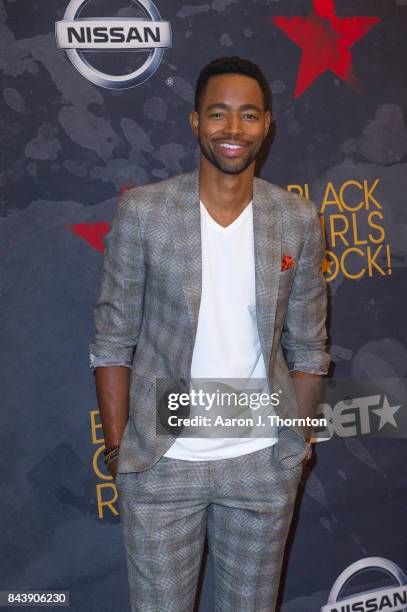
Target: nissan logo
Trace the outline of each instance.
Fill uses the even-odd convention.
[[[170,22],[162,21],[160,14],[151,0],[133,0],[146,14],[147,19],[123,18],[103,18],[81,19],[80,14],[90,0],[72,0],[67,8],[63,20],[55,23],[55,34],[58,48],[65,50],[70,61],[80,73],[89,81],[99,86],[111,89],[124,89],[133,87],[146,81],[157,69],[162,59],[165,49],[171,47],[171,31]],[[121,76],[107,74],[93,67],[86,58],[83,51],[145,51],[149,53],[143,65],[129,74]]]

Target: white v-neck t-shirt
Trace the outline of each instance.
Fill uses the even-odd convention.
[[[256,312],[254,243],[253,234],[253,212],[252,201],[230,225],[223,227],[212,218],[202,202],[200,201],[202,265],[202,290],[196,337],[191,366],[191,379],[210,379],[215,381],[221,379],[245,379],[250,384],[250,379],[263,379],[262,392],[269,393],[267,374],[258,334]],[[277,443],[277,427],[271,429],[274,437],[258,437],[221,438],[178,437],[164,456],[194,461],[224,459],[249,453]],[[267,414],[276,414],[270,406]],[[252,416],[257,419],[258,409]],[[209,415],[202,409],[200,414]]]

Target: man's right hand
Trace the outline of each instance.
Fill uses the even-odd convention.
[[[95,368],[96,391],[103,430],[105,443],[105,447],[108,448],[119,445],[123,435],[129,414],[129,390],[131,370],[127,367],[119,366],[107,366]],[[118,463],[117,458],[108,465],[108,471],[115,479],[117,475]]]

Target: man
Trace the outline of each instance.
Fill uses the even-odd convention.
[[[283,554],[304,459],[310,456],[310,428],[304,419],[315,414],[321,375],[327,372],[329,357],[325,350],[326,287],[320,268],[323,256],[323,245],[317,211],[313,203],[254,176],[255,163],[271,124],[271,95],[266,78],[257,65],[234,56],[216,60],[203,68],[196,85],[195,107],[189,116],[192,131],[200,146],[199,169],[161,182],[131,189],[122,196],[107,241],[100,297],[95,309],[96,336],[90,350],[107,451],[108,467],[117,484],[133,611],[192,612],[206,531],[215,572],[216,610],[254,612],[275,610]],[[281,417],[292,417],[293,427],[277,426],[267,429],[269,436],[179,437],[170,429],[161,435],[157,427],[156,384],[159,379],[180,380],[186,391],[198,379],[265,379],[269,391],[281,394],[281,401],[269,412]]]

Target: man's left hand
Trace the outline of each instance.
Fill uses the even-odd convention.
[[[304,458],[304,461],[308,461],[311,459],[313,451],[312,446],[313,445],[309,442],[306,443],[307,449],[307,453]]]

